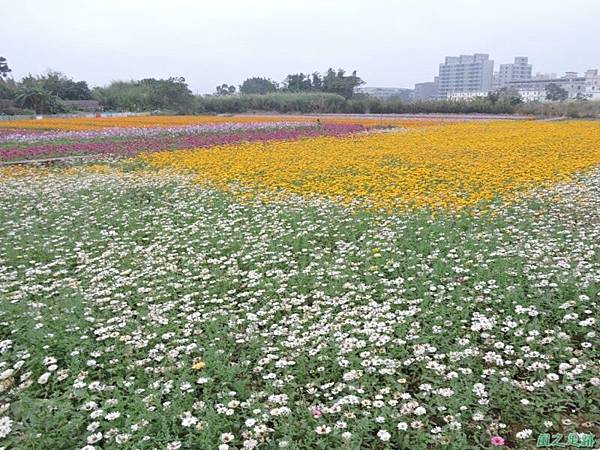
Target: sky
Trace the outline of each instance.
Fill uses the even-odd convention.
[[[15,78],[55,70],[94,86],[105,85],[114,80],[184,76],[194,93],[212,93],[222,83],[239,85],[250,76],[264,76],[280,82],[290,73],[324,71],[329,67],[356,70],[367,86],[413,87],[416,82],[431,81],[446,55],[489,53],[497,69],[499,64],[512,62],[515,56],[528,56],[534,72],[562,73],[600,67],[600,39],[598,34],[599,0],[319,0],[222,0],[218,1],[168,0],[0,0],[0,56],[6,57]]]

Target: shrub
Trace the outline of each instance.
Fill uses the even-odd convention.
[[[0,115],[7,115],[11,116],[16,115],[34,115],[37,113],[33,110],[29,109],[25,109],[12,106],[8,106],[10,107],[1,108],[0,111]]]
[[[198,106],[203,111],[221,113],[238,113],[252,111],[270,111],[285,113],[327,113],[344,112],[346,101],[342,96],[336,94],[322,93],[272,93],[263,95],[217,96],[206,96],[198,98]]]

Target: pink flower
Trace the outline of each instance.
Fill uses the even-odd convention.
[[[490,441],[493,446],[502,446],[505,444],[505,440],[503,437],[499,436],[492,436]]]
[[[322,414],[321,410],[317,408],[313,408],[311,411],[312,416],[315,418],[319,418]]]

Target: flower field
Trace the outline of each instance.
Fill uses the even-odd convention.
[[[116,157],[131,156],[138,153],[186,148],[199,148],[245,142],[297,139],[303,137],[330,136],[339,136],[366,130],[361,124],[330,124],[318,125],[314,123],[290,122],[278,123],[232,124],[201,125],[163,128],[126,128],[118,127],[89,131],[19,132],[0,133],[0,161],[13,161],[54,157],[111,155]]]
[[[86,120],[1,125],[0,161],[86,154],[90,158],[65,166],[7,165],[0,167],[0,446],[9,449],[452,449],[532,449],[547,432],[581,448],[595,448],[594,435],[600,439],[600,359],[597,312],[600,302],[600,122],[455,122],[399,120],[385,125],[353,118],[248,120],[244,117],[131,118]]]

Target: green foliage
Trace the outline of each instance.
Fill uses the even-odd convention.
[[[11,79],[4,79],[0,78],[0,99],[13,99],[15,94],[16,88],[16,83]]]
[[[0,115],[6,115],[10,116],[23,115],[31,116],[36,114],[35,110],[19,108],[13,106],[9,106],[5,107],[0,103]]]
[[[200,111],[220,113],[238,113],[250,111],[268,111],[286,113],[290,112],[313,113],[352,113],[357,114],[372,113],[376,114],[395,113],[463,113],[511,114],[515,112],[515,107],[509,102],[499,102],[493,103],[486,98],[463,101],[436,100],[408,103],[403,102],[398,98],[383,100],[369,96],[359,95],[349,99],[337,94],[325,93],[284,93],[280,92],[264,95],[218,96],[205,96],[198,99]]]
[[[272,93],[263,95],[219,96],[205,96],[199,99],[199,105],[202,111],[224,113],[238,113],[250,111],[274,111],[286,113],[292,112],[309,113],[331,113],[344,111],[345,99],[339,95],[324,93]]]
[[[37,86],[20,85],[15,92],[15,101],[18,107],[34,110],[37,114],[50,114],[66,112],[66,108],[62,102],[61,99],[42,88]]]
[[[553,101],[562,101],[567,100],[568,94],[567,90],[554,83],[550,83],[545,87],[546,95],[546,99]]]
[[[596,118],[600,117],[600,101],[588,101],[566,102],[555,101],[553,102],[536,102],[524,103],[516,107],[516,112],[520,114],[524,114],[548,117],[561,117],[584,118]]]
[[[448,114],[519,114],[540,116],[586,118],[600,116],[600,101],[570,102],[523,103],[520,97],[509,91],[500,91],[497,96],[479,98],[468,100],[434,100],[411,102],[405,102],[396,97],[384,100],[375,97],[359,94],[347,99],[335,94],[312,92],[280,92],[262,95],[211,96],[197,97],[195,112],[232,113],[239,113],[251,111],[318,113],[387,114],[427,114],[431,113]]]
[[[236,87],[233,85],[229,85],[225,83],[221,85],[216,87],[216,93],[215,95],[223,96],[228,95],[232,95],[236,93]]]
[[[504,87],[498,90],[489,92],[487,98],[492,104],[501,103],[507,103],[514,106],[522,103],[523,102],[522,98],[519,93],[517,89],[511,89]]]
[[[152,78],[135,81],[115,81],[105,87],[95,88],[93,92],[94,96],[105,109],[123,111],[173,110],[179,114],[190,113],[194,110],[194,99],[183,77],[172,77],[167,79],[156,79]]]
[[[20,84],[29,87],[36,87],[44,90],[50,93],[51,95],[56,96],[64,100],[89,100],[93,97],[86,81],[76,81],[59,72],[52,71],[46,74],[35,76],[29,75],[21,80]]]
[[[303,73],[296,74],[289,74],[285,79],[283,83],[286,91],[293,92],[307,92],[311,91],[316,90],[312,83],[311,76]],[[321,80],[320,75],[316,73],[320,82]],[[322,81],[321,84],[322,87]]]
[[[14,92],[16,89],[15,81],[8,77],[8,75],[11,71],[4,57],[0,57],[0,99],[10,99],[14,98]]]
[[[281,90],[290,93],[330,93],[339,95],[346,99],[353,97],[355,88],[365,82],[357,76],[356,71],[354,71],[349,75],[342,69],[335,70],[330,67],[324,76],[316,72],[309,74],[300,73],[290,74],[283,81]],[[273,93],[279,90],[278,84],[271,79],[259,77],[253,77],[245,80],[240,87],[240,93],[246,95],[263,94]],[[234,87],[226,84],[216,87],[216,95],[223,96],[230,95],[236,92]],[[233,104],[235,101],[231,101],[227,104]]]
[[[277,83],[267,78],[257,77],[253,77],[245,80],[240,87],[240,92],[247,95],[254,94],[265,94],[269,93],[274,92],[278,89]]]
[[[330,67],[323,77],[316,71],[311,75],[302,73],[294,74],[289,74],[283,82],[284,90],[292,92],[322,92],[338,94],[347,99],[352,97],[357,86],[364,84],[364,81],[357,76],[354,70],[351,75],[347,75],[343,69],[334,70]]]
[[[365,83],[364,81],[357,76],[354,70],[350,76],[346,76],[344,70],[339,68],[337,72],[330,68],[329,68],[326,74],[323,78],[323,91],[334,93],[341,95],[347,99],[352,97],[355,88]]]
[[[9,73],[12,71],[8,66],[6,58],[0,56],[0,79],[3,78],[7,78]]]

